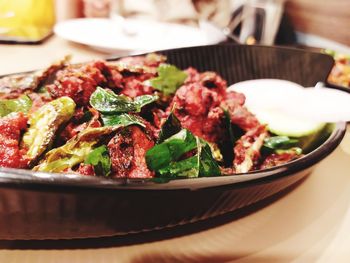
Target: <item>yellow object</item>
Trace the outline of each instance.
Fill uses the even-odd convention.
[[[55,22],[54,0],[0,0],[0,38],[4,39],[24,41],[34,41],[39,40],[46,36],[50,33]]]

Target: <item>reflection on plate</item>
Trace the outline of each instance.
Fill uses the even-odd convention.
[[[174,48],[213,44],[217,43],[223,40],[224,36],[212,34],[207,30],[202,30],[199,28],[177,24],[131,19],[124,20],[123,22],[116,20],[96,18],[84,18],[82,19],[76,19],[68,20],[58,23],[54,28],[54,32],[59,36],[67,40],[82,44],[88,45],[96,49],[108,52],[119,52],[123,53],[139,51],[144,52]]]

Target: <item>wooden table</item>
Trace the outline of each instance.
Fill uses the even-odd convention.
[[[291,191],[282,194],[238,216],[230,214],[206,221],[181,227],[147,233],[108,238],[67,241],[0,241],[0,262],[46,262],[85,262],[196,262],[220,262],[224,261],[237,262],[350,262],[350,133],[348,132],[340,147],[325,160],[319,164],[313,173]],[[105,55],[82,46],[69,43],[54,37],[40,46],[0,45],[0,74],[40,68],[68,53],[74,54],[74,62],[105,57]]]

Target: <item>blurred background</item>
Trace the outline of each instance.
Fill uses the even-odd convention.
[[[346,27],[350,22],[350,0],[174,0],[18,0],[1,0],[0,5],[0,53],[4,60],[11,60],[14,51],[21,55],[24,62],[20,65],[8,65],[0,73],[9,73],[21,70],[29,70],[33,68],[32,60],[46,52],[51,55],[40,59],[43,64],[38,63],[38,67],[44,67],[53,60],[58,59],[69,53],[74,53],[74,62],[84,61],[98,57],[113,57],[172,48],[223,43],[278,45],[306,48],[329,53],[336,59],[337,65],[333,73],[342,85],[349,86],[350,72],[349,60],[350,48],[350,32]]]

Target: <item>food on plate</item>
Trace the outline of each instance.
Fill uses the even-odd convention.
[[[0,166],[5,167],[28,169],[41,172],[74,173],[90,176],[104,176],[114,178],[192,178],[244,173],[256,170],[265,169],[286,163],[301,157],[312,149],[303,147],[302,139],[313,135],[317,137],[321,128],[315,127],[297,137],[294,133],[281,134],[276,130],[272,130],[245,107],[245,96],[239,92],[228,90],[226,81],[216,72],[200,72],[191,67],[183,70],[166,63],[166,57],[158,54],[122,58],[115,61],[98,61],[82,64],[71,64],[65,59],[40,72],[9,76],[0,79],[0,125],[1,129],[0,156]]]
[[[329,76],[327,81],[332,84],[333,84],[344,87],[350,87],[350,56],[331,50],[325,50],[325,52],[333,57],[335,61],[335,64]]]

